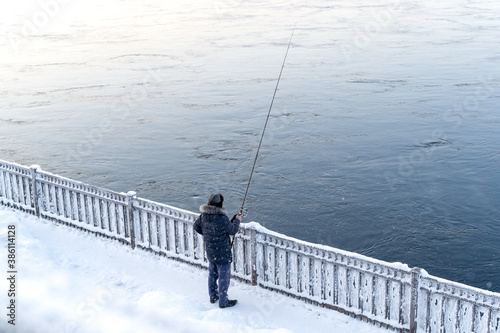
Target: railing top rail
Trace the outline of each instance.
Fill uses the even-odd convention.
[[[2,160],[0,160],[0,169],[2,169],[8,171],[14,172],[21,175],[25,175],[25,176],[30,174],[30,168],[16,163],[13,163]]]
[[[168,205],[156,202],[146,199],[138,197],[134,202],[134,207],[143,209],[153,213],[159,214],[166,215],[170,217],[184,219],[188,222],[194,222],[200,214],[190,211]]]

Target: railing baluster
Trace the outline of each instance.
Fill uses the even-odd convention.
[[[6,198],[5,183],[5,175],[6,173],[2,170],[0,170],[0,198]]]
[[[194,253],[193,234],[193,229],[189,224],[185,222],[183,225],[185,238],[186,254],[189,258],[194,258]]]
[[[76,222],[78,222],[79,219],[78,214],[78,201],[77,194],[73,189],[70,193],[71,211],[71,219]]]
[[[38,166],[34,165],[30,167],[31,177],[31,178],[30,182],[28,186],[30,190],[29,198],[30,196],[31,200],[33,209],[34,207],[34,212],[37,217],[40,217],[39,196],[39,189],[41,193],[41,189],[38,188],[37,176],[37,172]],[[0,182],[1,184],[1,180],[0,178]],[[0,174],[1,176],[1,171]],[[1,190],[0,193],[1,195]]]
[[[63,203],[65,215],[66,218],[71,219],[72,215],[71,201],[69,195],[70,190],[68,189],[63,189],[63,199],[64,205]]]
[[[175,232],[175,223],[173,219],[169,217],[167,221],[167,247],[167,251],[171,252],[176,253],[176,249]]]
[[[21,206],[25,206],[25,196],[23,186],[24,180],[23,182],[23,177],[17,175],[16,184],[17,189],[18,187],[18,201]]]
[[[79,200],[79,212],[80,220],[82,223],[86,223],[88,217],[87,212],[87,208],[85,194],[80,193],[78,194]]]
[[[155,213],[154,225],[155,223],[155,246],[160,249],[161,249],[162,242],[161,227],[161,219],[160,215],[156,215]]]
[[[64,216],[64,201],[62,193],[63,189],[61,187],[57,186],[55,186],[55,205],[56,209],[55,214],[59,215],[60,216]]]
[[[116,205],[114,201],[109,201],[107,205],[108,216],[109,226],[109,230],[111,233],[115,233],[119,235],[119,230],[117,227],[118,225],[116,211],[117,213],[116,206]]]
[[[258,258],[257,237],[257,232],[253,227],[250,231],[250,259],[251,277],[252,285],[255,286],[258,284]]]
[[[40,208],[42,212],[50,212],[50,194],[49,185],[46,183],[42,183],[42,195],[39,199],[39,202],[41,199],[42,204]]]
[[[179,254],[181,253],[180,239],[179,232],[179,227],[178,222],[175,218],[173,221],[173,233],[174,237],[173,239],[174,253]]]
[[[5,183],[6,191],[5,189],[6,194],[6,198],[9,200],[13,201],[13,194],[12,190],[11,179],[12,175],[9,173],[7,173],[5,179],[6,180]]]

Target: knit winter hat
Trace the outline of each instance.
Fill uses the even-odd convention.
[[[222,207],[222,204],[224,199],[222,195],[223,194],[217,193],[219,194],[212,194],[210,195],[208,200],[208,204],[214,206]]]

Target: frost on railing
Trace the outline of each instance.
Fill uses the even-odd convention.
[[[425,274],[420,278],[418,313],[418,326],[419,332],[479,332],[496,333],[500,332],[500,295],[457,283],[441,279]]]
[[[397,331],[415,333],[451,332],[462,333],[500,333],[500,295],[430,276],[424,270],[397,263],[389,263],[334,248],[306,242],[270,231],[256,223],[242,223],[238,234],[234,237],[233,250],[232,275],[238,279],[346,313]],[[0,161],[0,205],[11,207],[48,219],[60,222],[127,243],[133,248],[138,247],[168,257],[206,268],[208,264],[201,235],[194,232],[193,225],[199,214],[137,197],[135,192],[119,193],[89,185],[42,171],[37,166],[27,167],[11,163]]]
[[[126,195],[92,186],[79,182],[42,171],[38,171],[35,176],[36,184],[36,195],[38,203],[38,211],[40,217],[52,219],[62,222],[107,236],[116,238],[129,243],[131,242],[127,214]]]
[[[255,248],[255,231],[247,226],[247,224],[241,224],[240,230],[234,238],[233,243],[233,250],[232,275],[237,277],[242,280],[256,284],[256,278],[255,261],[256,257]]]
[[[32,191],[31,185],[32,173],[30,168],[15,164],[2,161],[0,161],[0,203],[9,206],[23,210],[32,212],[34,208],[31,195]]]
[[[370,258],[325,246],[305,242],[272,232],[256,224],[251,225],[257,229],[256,244],[256,261],[258,281],[259,285],[301,298],[391,327],[402,330],[409,329],[409,314],[411,298],[411,271],[406,265],[398,264],[390,264]]]
[[[203,242],[202,237],[193,231],[193,226],[198,214],[155,202],[140,198],[136,198],[133,202],[133,224],[135,232],[136,245],[142,248],[149,249],[162,254],[168,257],[179,259],[191,263],[203,266],[208,268],[208,263],[203,248]]]

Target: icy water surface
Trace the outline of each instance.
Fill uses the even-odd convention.
[[[195,211],[212,191],[224,192],[230,213],[238,210],[293,25],[297,25],[246,204],[249,213],[245,221],[256,220],[269,228],[302,239],[426,269],[430,274],[500,292],[500,216],[498,206],[500,199],[500,112],[500,4],[494,0],[394,1],[248,1],[214,0],[186,1],[120,0],[79,2],[54,0],[49,7],[36,0],[2,6],[0,29],[0,158],[28,165],[39,164],[45,170],[118,191],[135,190],[143,197]]]

